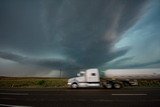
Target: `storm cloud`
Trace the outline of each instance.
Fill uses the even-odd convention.
[[[106,63],[126,54],[130,49],[126,47],[119,49],[113,49],[114,45],[121,39],[123,34],[129,29],[136,24],[138,20],[142,17],[145,12],[149,2],[148,0],[33,0],[35,1],[30,0],[26,1],[27,0],[10,0],[6,1],[1,0],[0,4],[0,58],[14,61],[20,63],[25,64],[29,64],[41,66],[48,68],[67,70],[73,68],[81,69],[79,68],[85,69],[95,67],[100,67]]]
[[[123,32],[136,23],[136,22],[140,16],[144,5],[145,5],[146,1],[120,1],[116,0],[92,1],[88,0],[82,1],[69,0],[71,1],[62,1],[61,5],[60,6],[60,10],[52,13],[52,14],[56,14],[56,18],[54,15],[50,17],[50,13],[51,14],[49,10],[52,10],[56,7],[52,8],[51,6],[45,7],[46,11],[44,12],[49,22],[52,22],[56,24],[48,24],[48,31],[52,31],[51,34],[55,36],[49,36],[56,39],[49,39],[58,46],[56,49],[59,47],[59,51],[63,51],[65,53],[64,54],[78,62],[81,65],[85,67],[96,67],[116,57],[112,51],[112,47],[117,40],[119,39]]]

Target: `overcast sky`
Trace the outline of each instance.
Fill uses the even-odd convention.
[[[103,69],[118,68],[160,68],[160,0],[0,0],[0,76],[59,76],[59,70],[63,71],[63,75],[68,76],[73,74],[80,69],[97,68]]]

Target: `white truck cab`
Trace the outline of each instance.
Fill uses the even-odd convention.
[[[76,75],[79,77],[70,78],[68,81],[68,83],[69,87],[73,88],[84,87],[100,87],[100,78],[98,69],[89,69],[85,71],[82,71]]]

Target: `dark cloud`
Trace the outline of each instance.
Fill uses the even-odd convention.
[[[6,59],[12,60],[21,63],[31,63],[37,65],[56,68],[60,66],[65,69],[68,69],[73,67],[82,68],[98,67],[116,58],[125,54],[129,49],[124,49],[116,51],[113,51],[113,47],[116,42],[121,38],[122,34],[135,24],[142,14],[145,7],[149,0],[33,0],[35,1],[29,0],[28,1],[22,0],[10,0],[8,1],[0,1],[0,49],[5,51],[0,53],[0,57]],[[56,59],[52,57],[56,57],[57,53],[60,56],[67,58],[65,59]],[[10,53],[14,50],[23,53],[22,55]],[[9,53],[5,52],[6,49]],[[47,58],[47,56],[51,57],[52,58]]]
[[[94,1],[87,0],[83,1],[75,1],[69,0],[71,1],[63,1],[63,2],[60,7],[60,12],[56,13],[56,17],[58,22],[54,22],[57,23],[51,26],[55,26],[53,28],[53,33],[55,40],[57,40],[60,48],[64,50],[62,51],[68,56],[77,61],[79,64],[89,68],[92,67],[96,67],[108,61],[112,60],[115,53],[112,53],[112,47],[115,42],[119,39],[120,39],[121,34],[133,25],[134,25],[140,16],[141,10],[146,2],[147,1],[120,1],[116,0]],[[53,9],[50,7],[46,7],[47,16],[51,14],[47,11]],[[48,20],[51,20],[55,18],[54,16],[50,16]],[[50,29],[53,27],[49,26],[48,28]],[[56,31],[54,33],[54,29],[55,27]]]
[[[153,67],[154,68],[159,68],[160,62],[160,60],[152,61],[144,63],[130,63],[130,61],[134,58],[132,57],[128,58],[124,58],[116,61],[111,64],[112,65],[107,67],[110,68],[116,68],[120,69],[129,68],[149,68],[147,67],[151,68]],[[127,61],[128,64],[126,64]],[[156,65],[158,66],[153,66]]]
[[[123,66],[123,64],[125,64],[134,58],[135,57],[126,57],[128,58],[123,58],[115,61],[113,62],[109,62],[105,65],[108,65],[107,68],[118,68],[119,66]]]
[[[13,61],[21,63],[24,62],[26,62],[26,61],[27,58],[13,53],[5,52],[1,51],[3,52],[0,51],[0,58],[1,58]],[[25,61],[24,61],[24,60],[25,60]]]
[[[80,69],[80,66],[76,64],[77,63],[69,60],[66,60],[68,61],[53,59],[54,58],[46,59],[39,59],[27,57],[24,57],[24,56],[13,53],[5,52],[0,52],[0,58],[1,58],[17,62],[21,64],[26,64],[32,66],[37,66],[49,68],[56,69],[60,69],[64,70],[76,68],[76,69]]]
[[[144,67],[142,68],[146,67],[147,69],[147,65],[148,66],[152,67],[150,65],[160,64],[160,60],[156,60],[156,61],[149,62],[140,64],[131,64],[127,66],[127,65],[123,67],[126,68],[141,68]],[[155,67],[153,68],[159,68],[159,66]]]
[[[58,69],[66,70],[75,69],[83,69],[81,68],[85,69],[85,66],[87,69],[87,66],[80,65],[75,62],[75,61],[68,59],[66,60],[68,61],[64,60],[57,59],[51,58],[36,58],[28,57],[21,55],[13,53],[5,52],[1,52],[0,50],[0,58],[1,58],[17,62],[23,64],[25,64],[35,66],[40,66],[49,68]],[[126,49],[122,49],[124,50],[121,50],[114,52],[111,54],[110,53],[109,59],[105,60],[105,61],[109,60],[113,60],[111,59],[124,55],[128,50]],[[92,63],[91,61],[90,63]]]

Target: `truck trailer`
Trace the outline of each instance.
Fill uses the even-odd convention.
[[[134,86],[138,85],[138,79],[160,79],[160,69],[111,69],[104,71],[104,76],[102,77],[100,77],[100,73],[98,69],[96,68],[91,68],[93,69],[88,69],[84,71],[80,71],[77,75],[77,77],[72,78],[68,79],[68,86],[71,88],[82,88],[93,87],[102,88],[100,87],[107,88],[112,88],[119,89],[125,86],[131,85],[129,86]]]

